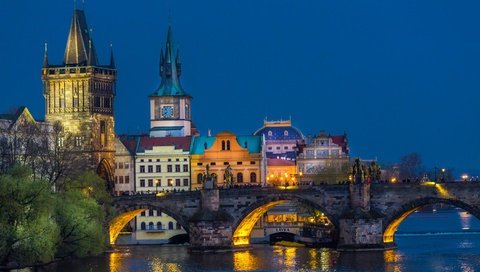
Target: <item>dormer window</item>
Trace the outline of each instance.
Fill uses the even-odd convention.
[[[284,132],[284,136],[288,136],[288,131],[286,129]]]
[[[272,136],[273,132],[272,134],[272,131],[268,131],[268,136]]]

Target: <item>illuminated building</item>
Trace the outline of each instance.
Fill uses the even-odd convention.
[[[191,97],[183,88],[180,83],[181,65],[178,48],[175,53],[171,27],[168,30],[165,51],[161,50],[160,63],[160,73],[161,81],[159,86],[150,96],[150,136],[154,137],[177,136],[189,136],[195,134],[195,129],[192,125],[191,116]]]
[[[65,131],[75,137],[75,144],[83,153],[88,168],[97,170],[98,174],[106,180],[111,189],[113,180],[114,156],[115,152],[114,111],[114,104],[116,73],[115,64],[112,51],[110,58],[110,63],[106,65],[101,65],[98,60],[95,47],[90,35],[85,16],[84,11],[76,9],[73,14],[63,61],[60,65],[53,65],[49,63],[46,45],[42,70],[43,90],[46,112],[45,118],[47,122],[53,123],[58,122],[62,124]]]
[[[296,183],[297,175],[296,159],[298,151],[304,144],[304,137],[300,130],[292,126],[291,120],[282,121],[269,121],[265,120],[263,126],[254,133],[254,135],[265,137],[267,164],[267,174],[266,178],[267,184],[276,185],[283,185]]]
[[[303,173],[301,180],[303,182],[312,182],[335,183],[342,181],[345,181],[346,177],[342,174],[347,167],[349,162],[349,151],[348,142],[346,134],[334,136],[328,135],[322,131],[311,140],[303,149],[302,153],[300,153],[297,159],[298,171]]]
[[[226,185],[224,176],[228,168],[233,176],[232,185],[235,186],[256,185],[260,186],[265,177],[264,141],[262,136],[238,136],[230,132],[221,132],[214,136],[194,136],[191,152],[192,189],[198,189],[202,188],[202,181],[208,167],[209,174],[216,177],[217,185],[221,187]]]
[[[115,156],[115,163],[114,186],[114,194],[118,196],[131,194],[135,191],[134,188],[135,179],[134,171],[133,156],[136,144],[136,139],[134,138],[123,137],[122,139],[116,137],[115,140],[116,151]]]

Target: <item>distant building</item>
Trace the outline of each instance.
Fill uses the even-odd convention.
[[[301,181],[306,182],[335,183],[346,179],[342,173],[348,167],[349,159],[349,151],[348,140],[346,134],[332,136],[326,134],[323,130],[312,138],[303,149],[302,153],[297,158],[298,171],[302,174]]]
[[[116,76],[115,64],[112,51],[110,58],[110,63],[105,65],[100,64],[97,57],[96,50],[86,20],[84,11],[76,9],[73,14],[65,51],[63,62],[57,66],[49,63],[47,48],[46,45],[42,70],[43,91],[46,113],[45,118],[47,122],[52,123],[59,122],[64,127],[65,131],[73,135],[76,144],[84,154],[87,167],[94,170],[107,181],[110,188],[113,186],[115,145],[114,116],[114,104]]]
[[[267,171],[266,180],[268,184],[275,185],[295,184],[297,180],[297,169],[296,160],[299,150],[305,145],[305,139],[301,131],[291,125],[291,120],[281,121],[269,121],[265,120],[263,126],[254,133],[254,135],[265,137],[267,164]]]
[[[193,143],[191,149],[192,185],[192,189],[201,189],[203,185],[203,179],[208,167],[208,173],[215,177],[219,187],[227,185],[225,176],[226,172],[230,172],[233,178],[232,182],[232,186],[261,185],[265,178],[265,167],[264,142],[262,136],[238,136],[230,132],[221,132],[214,136],[197,136],[193,137]]]
[[[120,138],[116,137],[115,140],[116,149],[115,158],[114,191],[114,194],[118,196],[123,195],[133,194],[135,190],[135,175],[134,158],[136,147],[137,142],[135,137],[125,137]]]

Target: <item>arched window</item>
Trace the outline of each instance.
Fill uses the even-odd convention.
[[[273,132],[272,134],[272,131],[268,131],[268,136],[272,136]]]
[[[202,184],[203,180],[203,174],[201,173],[200,172],[197,176],[197,184]]]
[[[248,142],[246,140],[244,143],[244,147],[247,148],[248,148]]]
[[[231,141],[227,140],[227,150],[230,150],[230,142]]]
[[[222,150],[225,150],[225,142],[223,139],[221,143],[222,147]]]
[[[145,222],[141,222],[141,230],[145,230],[146,228],[146,223]]]
[[[159,220],[159,222],[157,222],[157,230],[161,230],[162,228],[162,224]]]
[[[168,224],[168,228],[169,230],[173,230],[173,222],[170,221]]]
[[[255,183],[256,181],[256,173],[254,172],[253,171],[250,175],[250,181],[251,183]]]
[[[153,230],[154,228],[154,223],[153,222],[149,222],[148,228],[149,230]]]
[[[176,229],[179,230],[181,229],[181,227],[180,223],[177,222],[176,225]]]
[[[238,183],[242,183],[243,181],[243,174],[241,173],[237,173],[237,181]]]
[[[284,132],[284,136],[288,136],[288,131],[286,129]]]
[[[205,141],[204,145],[204,149],[207,149],[208,147],[208,145]]]

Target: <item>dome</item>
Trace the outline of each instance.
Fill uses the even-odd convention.
[[[259,136],[264,135],[266,141],[290,141],[303,140],[304,138],[303,134],[296,128],[292,126],[264,126],[258,130],[254,133],[254,135]]]

